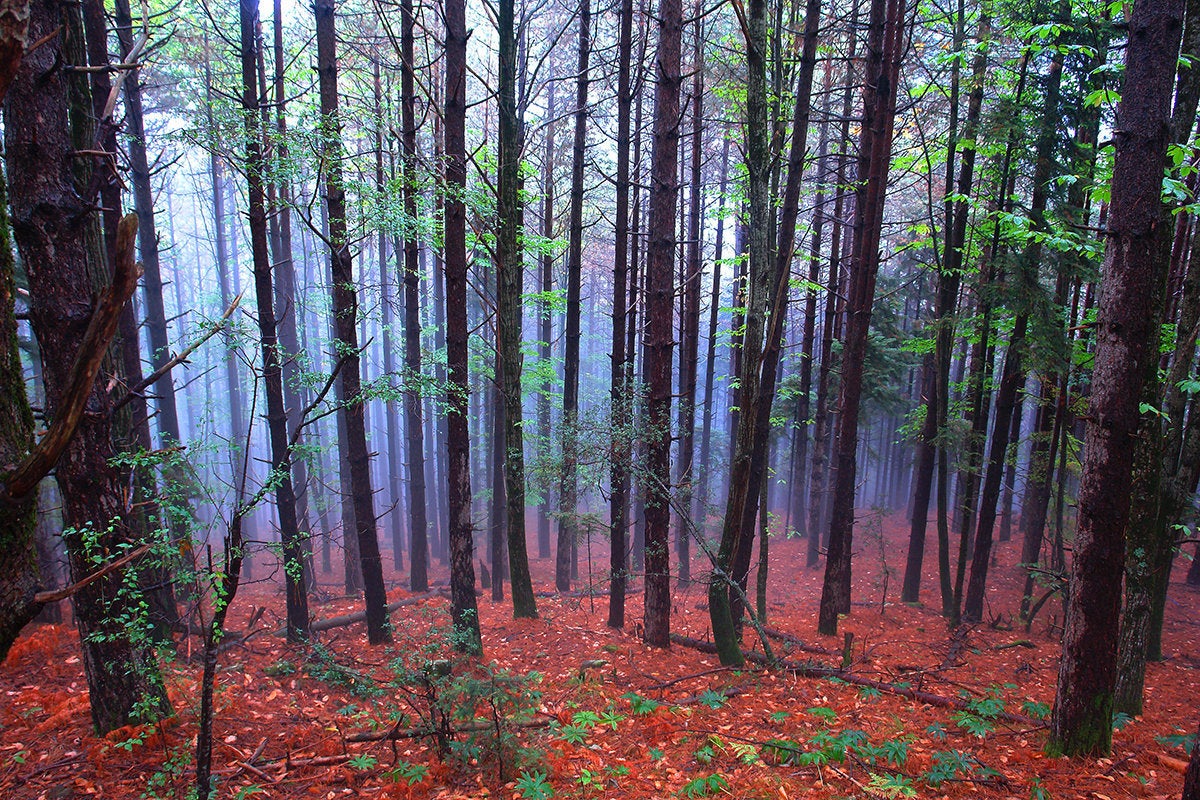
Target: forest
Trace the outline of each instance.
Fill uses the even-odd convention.
[[[1200,0],[610,0],[272,0],[175,0],[0,0],[0,691],[0,795],[6,798],[702,798],[1200,798],[1200,352]]]

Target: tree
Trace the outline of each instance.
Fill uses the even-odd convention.
[[[261,108],[258,89],[259,9],[257,0],[242,0],[240,7],[242,87],[242,117],[244,129],[249,208],[249,222],[262,361],[262,371],[267,401],[267,420],[270,440],[272,477],[269,482],[275,486],[276,508],[279,518],[287,612],[287,639],[299,643],[308,637],[309,622],[304,563],[292,476],[288,422],[283,393],[282,369],[273,300],[272,265],[269,251],[265,197],[266,160],[262,151]]]
[[[578,531],[577,517],[578,469],[578,400],[580,357],[580,313],[581,291],[584,181],[590,45],[590,0],[582,0],[579,11],[578,64],[569,220],[569,244],[567,274],[567,308],[566,312],[562,433],[563,472],[560,490],[560,511],[555,570],[556,588],[560,591],[569,591]]]
[[[445,306],[448,379],[447,388],[447,492],[450,514],[448,534],[450,554],[452,619],[459,649],[469,652],[483,653],[474,590],[475,583],[471,521],[470,446],[467,413],[469,395],[467,345],[467,273],[465,188],[466,184],[466,43],[465,0],[448,0],[445,4],[445,98],[444,121],[445,161],[444,190]]]
[[[522,240],[523,226],[523,205],[520,199],[519,161],[523,142],[522,124],[518,114],[516,99],[516,46],[513,0],[501,0],[498,7],[499,47],[499,171],[497,209],[497,249],[498,363],[503,410],[497,409],[503,420],[503,458],[504,492],[507,503],[507,545],[514,615],[518,618],[536,618],[537,610],[530,574],[526,544],[525,511],[526,504],[521,381],[523,362],[521,347],[523,314],[522,301],[524,261]],[[500,565],[494,564],[494,581],[502,578]]]
[[[341,416],[346,426],[346,457],[351,487],[350,498],[353,508],[354,530],[362,569],[369,641],[375,645],[391,639],[387,624],[386,595],[377,536],[365,425],[357,328],[358,303],[352,268],[352,257],[347,233],[345,191],[342,169],[341,129],[338,110],[339,104],[334,1],[318,0],[313,6],[316,19],[322,143],[324,147],[325,189],[332,277],[332,309],[336,337],[335,348],[340,360]]]
[[[407,224],[404,245],[403,290],[404,294],[405,378],[404,410],[408,450],[410,537],[410,588],[414,593],[428,590],[428,524],[426,506],[425,460],[420,387],[421,365],[421,342],[419,249],[416,235],[417,203],[417,135],[414,38],[415,19],[412,0],[401,0],[401,83],[404,210]]]
[[[627,543],[630,479],[632,448],[630,382],[633,353],[626,347],[629,270],[631,72],[633,5],[632,0],[621,0],[618,53],[616,211],[614,253],[613,309],[610,382],[611,390],[612,447],[610,482],[610,585],[608,626],[619,629],[624,626],[628,564]],[[553,149],[547,144],[547,154]]]
[[[850,272],[850,291],[847,303],[847,329],[843,348],[838,425],[836,440],[836,475],[830,522],[829,548],[820,607],[819,632],[828,635],[836,634],[838,614],[850,611],[851,542],[853,533],[859,412],[861,401],[863,366],[880,258],[880,241],[895,119],[897,82],[906,38],[906,0],[872,0],[869,13],[865,84],[863,90],[863,118],[859,138],[858,172]]]
[[[1133,438],[1139,425],[1139,398],[1148,360],[1154,358],[1156,307],[1165,277],[1155,256],[1156,228],[1165,221],[1160,196],[1169,131],[1167,126],[1182,25],[1182,4],[1173,0],[1139,0],[1130,17],[1125,72],[1117,119],[1116,156],[1096,334],[1096,352],[1084,447],[1077,530],[1072,564],[1061,661],[1048,750],[1067,755],[1108,754],[1111,745],[1118,617],[1125,528],[1129,515]]]
[[[645,306],[649,311],[644,327],[643,375],[647,391],[644,432],[646,455],[641,488],[645,501],[645,538],[644,641],[653,647],[668,647],[670,630],[670,550],[669,546],[671,369],[673,344],[671,315],[662,310],[672,308],[676,205],[678,196],[678,122],[680,113],[682,0],[660,0],[658,9],[659,37],[656,59],[656,80],[647,249],[645,273]]]
[[[72,411],[67,401],[86,400],[87,415],[81,405],[72,412],[81,416],[74,436],[58,461],[56,477],[62,492],[65,539],[73,580],[79,581],[96,567],[95,560],[139,543],[137,533],[128,525],[127,468],[116,465],[112,412],[122,390],[121,365],[110,351],[102,368],[116,379],[97,382],[79,396],[70,391],[75,380],[76,358],[93,316],[86,312],[86,299],[110,281],[96,217],[88,191],[91,167],[75,157],[75,151],[92,148],[94,132],[89,122],[93,112],[86,73],[69,73],[58,68],[61,63],[85,64],[80,7],[55,0],[43,0],[29,4],[28,40],[43,43],[25,55],[9,89],[5,107],[5,147],[9,180],[22,189],[11,196],[13,233],[29,282],[30,321],[40,346],[48,419]],[[80,589],[74,596],[76,623],[80,633],[94,728],[103,733],[133,722],[165,716],[170,710],[151,641],[144,636],[131,636],[121,620],[133,600],[122,592],[122,577],[113,574]],[[112,264],[117,274],[134,275],[132,264]]]

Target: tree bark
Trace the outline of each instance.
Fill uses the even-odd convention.
[[[513,612],[515,618],[537,618],[537,609],[531,581],[526,542],[525,509],[526,502],[522,394],[523,273],[524,257],[522,246],[523,204],[520,198],[519,164],[523,145],[523,131],[516,98],[517,65],[514,26],[514,0],[500,0],[498,7],[499,61],[499,168],[497,212],[499,230],[497,237],[498,322],[497,333],[503,405],[503,463],[504,489],[507,505],[507,554],[512,590]],[[501,577],[500,565],[493,565],[494,581]],[[586,55],[583,65],[586,74]]]
[[[445,4],[445,170],[446,198],[444,204],[445,294],[448,382],[447,387],[447,496],[450,512],[448,533],[451,575],[451,608],[457,648],[463,651],[482,654],[482,647],[474,589],[475,583],[471,517],[470,444],[467,416],[469,394],[468,365],[466,210],[463,194],[466,188],[466,48],[468,36],[465,18],[465,0],[448,0]]]
[[[1163,276],[1155,258],[1156,228],[1165,223],[1160,191],[1169,135],[1168,118],[1182,24],[1182,4],[1176,0],[1143,0],[1132,11],[1121,102],[1118,109],[1115,165],[1097,330],[1097,345],[1084,448],[1078,522],[1067,607],[1062,657],[1048,750],[1068,755],[1104,755],[1111,749],[1113,693],[1116,670],[1116,621],[1119,613],[1125,527],[1128,522],[1133,443],[1139,421],[1138,402],[1149,359],[1154,360],[1157,311],[1154,305]]]
[[[428,567],[429,557],[425,470],[425,444],[423,432],[421,385],[421,343],[419,246],[414,228],[409,228],[404,240],[403,269],[405,359],[404,382],[404,406],[407,443],[407,460],[410,543],[410,591],[421,592],[428,590]],[[401,99],[403,166],[403,198],[406,218],[416,221],[417,216],[417,137],[414,37],[415,20],[412,0],[401,0]]]
[[[645,272],[644,380],[647,387],[646,422],[643,427],[646,452],[646,464],[641,489],[645,502],[645,540],[644,641],[653,647],[669,647],[670,621],[670,552],[669,548],[671,409],[672,327],[673,267],[675,243],[675,213],[678,195],[678,148],[680,111],[682,0],[660,0],[658,8],[659,36],[656,59],[656,79],[647,253]]]
[[[627,329],[629,266],[631,79],[633,0],[621,0],[619,25],[617,95],[617,126],[616,219],[615,223],[612,348],[611,369],[611,438],[612,458],[610,476],[610,580],[608,626],[623,629],[625,614],[625,600],[628,575],[627,536],[629,526],[629,500],[632,447],[632,412],[630,370],[633,353],[626,348]],[[548,163],[552,147],[547,144]]]
[[[318,75],[326,178],[325,197],[328,214],[332,280],[332,309],[336,334],[335,349],[343,361],[339,376],[347,441],[346,459],[348,463],[355,531],[345,533],[357,539],[363,578],[369,643],[378,644],[390,640],[386,609],[386,593],[378,544],[364,415],[365,404],[361,396],[361,373],[357,327],[358,303],[347,231],[345,192],[341,161],[343,157],[339,116],[338,82],[334,0],[318,0],[315,4]]]
[[[61,64],[86,64],[83,49],[83,27],[78,6],[51,0],[39,0],[29,5],[28,40],[43,43],[26,54],[10,86],[4,109],[5,150],[9,180],[20,189],[11,195],[13,232],[29,282],[30,320],[41,351],[47,419],[55,418],[70,384],[75,357],[92,317],[91,299],[109,281],[92,199],[84,195],[91,181],[90,164],[73,156],[76,150],[93,148],[92,109],[86,73],[62,71]],[[128,470],[116,466],[111,413],[123,380],[121,365],[111,350],[103,369],[113,378],[97,381],[88,396],[87,411],[58,464],[56,475],[63,497],[63,517],[72,581],[80,580],[94,569],[94,563],[136,543],[136,535],[129,525]],[[122,621],[132,601],[122,589],[123,577],[115,574],[82,588],[74,597],[76,622],[79,629],[94,726],[101,734],[133,722],[154,720],[170,711],[151,640],[144,635],[132,636]]]
[[[589,73],[591,9],[589,0],[582,0],[579,10],[578,62],[570,202],[566,308],[562,437],[563,471],[560,489],[560,511],[555,570],[556,588],[560,591],[569,591],[571,583],[571,553],[578,535],[577,506],[577,427],[580,344],[580,319],[584,174]]]
[[[880,254],[879,249],[895,119],[897,82],[906,39],[906,0],[872,0],[869,15],[865,83],[863,91],[864,114],[860,133],[853,247],[850,268],[850,290],[847,303],[848,321],[843,351],[836,453],[836,476],[830,523],[830,540],[820,608],[819,631],[827,635],[836,634],[838,614],[850,611],[851,548],[853,531],[858,419],[862,388],[863,362],[870,325]]]
[[[268,481],[275,485],[276,510],[279,519],[286,598],[288,642],[299,642],[307,639],[309,622],[304,563],[293,488],[287,419],[283,393],[282,369],[273,303],[272,266],[269,250],[265,201],[265,158],[262,150],[261,107],[258,89],[259,21],[259,0],[241,0],[240,7],[242,94],[242,113],[245,147],[251,241],[263,377],[266,393],[272,476]]]

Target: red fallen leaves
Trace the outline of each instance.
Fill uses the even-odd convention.
[[[949,712],[905,698],[778,673],[717,671],[715,658],[678,647],[666,652],[644,647],[633,630],[641,612],[637,589],[630,594],[627,634],[605,628],[606,598],[539,597],[540,620],[513,621],[509,604],[479,601],[486,656],[514,673],[541,672],[540,705],[565,726],[579,711],[623,715],[616,728],[595,724],[583,744],[570,744],[545,728],[516,730],[519,741],[545,754],[541,765],[558,797],[639,799],[670,796],[694,778],[721,773],[735,796],[776,799],[863,796],[869,770],[851,762],[818,768],[743,763],[733,746],[786,738],[807,747],[823,731],[863,730],[873,744],[911,736],[904,774],[913,777],[932,767],[938,753],[959,749],[1002,773],[1008,784],[945,783],[935,789],[916,783],[919,797],[1027,798],[1035,778],[1052,797],[1178,797],[1183,752],[1155,738],[1195,729],[1193,697],[1200,595],[1174,583],[1165,640],[1171,661],[1150,665],[1147,715],[1117,732],[1115,757],[1108,761],[1047,759],[1040,753],[1043,731],[1003,727],[978,739],[956,725]],[[481,773],[441,763],[426,740],[398,741],[395,759],[428,768],[415,784],[387,777],[396,762],[389,742],[345,744],[344,735],[367,728],[367,718],[382,721],[395,692],[367,701],[303,673],[304,654],[265,634],[223,654],[218,687],[217,768],[229,795],[252,785],[264,787],[264,797],[339,797],[348,790],[388,798],[519,797],[511,775],[499,785],[493,764]],[[67,782],[79,796],[138,797],[172,754],[187,756],[194,741],[197,665],[178,661],[167,678],[178,716],[128,753],[114,744],[139,734],[132,728],[111,740],[92,736],[76,633],[68,626],[30,628],[0,670],[0,718],[6,742],[23,744],[22,762],[0,749],[0,797],[34,800]],[[933,608],[898,606],[893,579],[884,614],[878,610],[883,586],[877,547],[856,558],[855,611],[842,625],[855,633],[854,673],[880,681],[910,681],[915,688],[948,696],[978,697],[999,686],[1008,711],[1023,713],[1022,702],[1052,703],[1058,654],[1056,630],[1046,630],[1049,619],[1062,624],[1057,600],[1045,607],[1032,633],[976,628],[969,636],[958,666],[943,667],[949,639],[944,623]],[[803,569],[804,543],[779,539],[772,550],[771,625],[812,644],[839,651],[841,643],[814,635],[820,573]],[[423,643],[430,621],[445,624],[445,600],[432,599],[395,616],[399,640],[393,651],[367,647],[361,625],[328,631],[321,640],[349,669],[386,679],[386,663]],[[1011,620],[1023,580],[1017,543],[999,543],[990,611]],[[673,629],[703,639],[709,630],[702,583],[675,587]],[[256,583],[237,601],[230,626],[238,628],[256,605],[269,608],[262,625],[278,627],[284,604],[279,588]],[[897,518],[884,524],[890,568],[903,561],[905,525]],[[553,561],[533,562],[535,589],[552,587]],[[313,607],[320,618],[357,610],[352,600]],[[629,693],[666,704],[650,713],[636,713]],[[184,771],[159,793],[185,795],[191,775]],[[772,643],[778,653],[795,660],[827,658]],[[936,605],[935,565],[929,564],[924,600]],[[728,689],[737,694],[712,708],[697,698]],[[715,733],[720,740],[707,764],[696,756]],[[294,673],[269,674],[284,660],[298,667]],[[1037,647],[995,648],[1028,637]],[[248,760],[271,781],[237,766]],[[596,774],[598,783],[580,783],[583,769]],[[580,668],[587,661],[605,661],[604,667]],[[594,545],[597,565],[608,558]]]

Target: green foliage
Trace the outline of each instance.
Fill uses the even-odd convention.
[[[632,713],[636,715],[646,715],[653,712],[662,706],[662,704],[652,699],[643,697],[635,692],[628,692],[621,697],[629,701]]]
[[[1112,720],[1113,731],[1120,731],[1131,722],[1132,722],[1134,718],[1126,712],[1114,712]]]
[[[708,776],[694,778],[683,785],[677,793],[678,796],[689,798],[706,797],[729,788],[728,781],[719,773],[714,773]]]
[[[1029,796],[1029,800],[1052,800],[1051,794],[1042,784],[1040,778],[1034,776],[1031,781]]]
[[[1029,716],[1039,719],[1046,719],[1050,716],[1051,708],[1049,704],[1042,702],[1027,700],[1022,705],[1023,712]]]
[[[724,695],[711,689],[707,689],[697,697],[697,702],[710,708],[716,710],[721,708],[728,702],[728,698]]]
[[[391,769],[384,773],[385,777],[394,782],[405,781],[408,786],[413,786],[422,782],[428,776],[428,767],[422,764],[415,764],[401,760]]]
[[[836,712],[832,708],[826,707],[809,707],[806,712],[821,720],[827,724],[831,723],[836,720],[837,716]]]
[[[546,800],[555,796],[553,788],[547,780],[547,774],[543,771],[536,771],[532,772],[522,771],[514,786],[524,800]]]
[[[866,787],[870,793],[886,798],[911,798],[919,796],[916,790],[913,786],[912,780],[902,775],[889,774],[883,775],[872,773]]]
[[[378,759],[368,754],[359,754],[352,757],[347,761],[347,765],[356,770],[361,771],[365,771],[373,769],[378,763]]]
[[[1157,736],[1154,738],[1159,743],[1169,747],[1181,747],[1186,753],[1190,754],[1197,741],[1197,737],[1196,733],[1177,733],[1173,734]]]
[[[368,699],[381,696],[385,691],[372,678],[349,668],[339,663],[330,649],[321,643],[315,642],[310,647],[309,658],[304,668],[305,674],[314,679],[345,690],[355,697]]]

